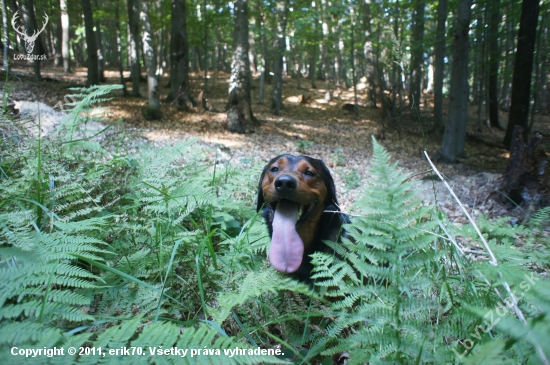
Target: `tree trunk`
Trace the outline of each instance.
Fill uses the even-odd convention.
[[[279,0],[276,2],[277,40],[276,52],[274,60],[274,77],[273,102],[274,114],[278,116],[282,107],[282,91],[283,81],[282,77],[283,69],[283,58],[286,48],[286,27],[288,12],[288,0]]]
[[[259,91],[259,104],[263,104],[264,100],[266,72],[267,54],[267,42],[265,32],[265,14],[263,8],[262,2],[260,0],[259,5],[258,13],[259,21],[260,42],[261,46],[261,69]]]
[[[311,88],[316,89],[317,87],[315,83],[316,77],[316,54],[317,46],[313,43],[310,47],[310,59],[308,75],[310,79],[311,83]],[[314,34],[316,34],[315,25],[313,30]]]
[[[409,103],[411,107],[419,107],[421,101],[422,89],[422,72],[424,48],[423,44],[424,32],[424,26],[425,0],[416,0],[416,5],[413,17],[414,24],[413,27],[412,41],[411,60],[411,67],[410,98]]]
[[[440,129],[443,127],[443,85],[444,69],[446,20],[447,16],[447,0],[439,0],[438,8],[437,12],[438,16],[436,34],[435,57],[434,65],[435,69],[434,74],[434,120],[435,128]]]
[[[365,0],[362,9],[362,19],[364,35],[364,52],[366,71],[366,75],[368,86],[368,104],[372,107],[376,107],[376,73],[374,61],[372,38],[371,15],[371,0]]]
[[[531,77],[533,62],[533,56],[535,45],[539,7],[539,0],[523,0],[522,11],[519,30],[516,56],[515,60],[512,87],[511,105],[508,124],[504,141],[504,145],[508,148],[510,148],[514,127],[518,125],[524,128],[523,133],[523,138],[526,142],[529,131],[528,128],[528,122],[530,91]]]
[[[207,61],[208,53],[208,26],[209,26],[207,14],[207,2],[208,1],[204,0],[204,53],[204,91],[207,92],[209,91],[208,82],[208,59]]]
[[[490,126],[495,128],[502,129],[499,123],[498,106],[498,71],[500,59],[500,54],[498,45],[499,27],[499,22],[501,21],[500,12],[500,0],[493,0],[488,3],[491,7],[489,14],[489,54],[490,58],[489,71],[489,108]]]
[[[141,5],[140,18],[142,26],[142,40],[144,55],[146,59],[147,71],[148,93],[148,107],[144,115],[147,120],[156,120],[161,118],[159,95],[158,86],[158,80],[156,74],[156,58],[155,49],[153,43],[149,13],[148,9],[149,5],[146,0],[141,0]]]
[[[120,26],[119,0],[115,0],[115,35],[116,39],[117,57],[118,66],[119,70],[120,82],[122,86],[123,94],[125,96],[129,95],[128,94],[125,84],[123,71],[122,52],[122,46]]]
[[[501,100],[500,107],[505,110],[509,110],[510,104],[510,85],[511,73],[510,71],[513,67],[513,23],[510,16],[511,9],[506,16],[507,20],[506,21],[507,32],[506,36],[505,45],[506,50],[505,53],[505,63],[503,73],[503,78]]]
[[[85,29],[87,49],[87,65],[88,69],[87,76],[87,86],[95,85],[99,85],[98,55],[97,49],[96,36],[94,33],[94,26],[93,13],[90,0],[82,0],[82,6],[84,15],[85,25]]]
[[[235,23],[234,30],[234,38],[233,54],[231,68],[231,75],[229,85],[228,116],[228,122],[227,129],[233,132],[243,133],[253,126],[258,125],[258,120],[254,117],[251,106],[250,87],[251,79],[248,52],[249,45],[248,40],[248,5],[246,0],[236,0],[234,3],[234,19]]]
[[[62,51],[63,65],[64,73],[67,74],[71,72],[70,65],[70,48],[69,41],[70,43],[69,28],[69,17],[67,7],[67,0],[60,0],[61,17],[62,33]]]
[[[9,72],[9,36],[8,27],[7,12],[5,0],[2,0],[2,23],[4,31],[3,34],[4,57],[3,64],[3,68],[5,72]]]
[[[98,57],[98,77],[101,83],[106,81],[104,74],[105,62],[105,52],[102,40],[101,29],[101,24],[99,20],[100,19],[96,19],[94,23],[95,23],[95,27],[96,41]],[[98,0],[95,0],[95,5],[97,9],[101,10]]]
[[[140,96],[139,87],[140,79],[139,46],[139,0],[127,0],[128,24],[128,54],[131,72],[132,88],[131,96]]]
[[[464,148],[466,132],[467,118],[468,94],[469,89],[468,82],[468,36],[471,13],[471,0],[460,0],[458,5],[457,20],[457,25],[454,37],[451,74],[450,99],[449,109],[447,122],[441,148],[441,159],[444,161],[454,163],[460,155],[464,155]]]
[[[33,0],[24,0],[20,2],[20,7],[23,13],[23,21],[25,25],[25,31],[27,35],[31,35],[39,31],[36,20]],[[41,37],[39,35],[31,48],[31,44],[26,42],[26,49],[28,54],[30,55],[41,56],[44,52],[44,48],[42,44]],[[41,81],[41,74],[40,70],[41,62],[39,57],[33,61],[34,71],[35,77],[37,81]]]
[[[351,27],[350,31],[351,35],[350,56],[350,60],[352,72],[352,77],[354,96],[354,113],[357,117],[359,113],[358,103],[357,80],[355,65],[355,29],[354,8],[350,8],[350,23]]]
[[[187,12],[185,0],[172,0],[171,5],[171,28],[170,51],[170,57],[171,69],[170,76],[171,90],[166,100],[168,102],[176,100],[178,105],[184,109],[190,109],[194,106],[190,95],[189,78],[189,54],[186,22]]]
[[[323,76],[325,84],[325,92],[324,99],[327,101],[331,100],[330,85],[330,65],[328,49],[329,47],[329,32],[327,8],[327,0],[321,0],[321,14],[323,42],[322,43],[322,53],[321,53],[323,69]]]

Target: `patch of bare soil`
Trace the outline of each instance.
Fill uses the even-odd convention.
[[[151,143],[161,145],[172,144],[182,139],[197,138],[204,144],[217,147],[219,159],[250,167],[250,162],[261,165],[280,153],[305,154],[324,160],[333,172],[342,209],[348,212],[369,178],[369,163],[372,152],[372,135],[376,137],[405,171],[413,175],[411,179],[418,181],[424,202],[436,202],[456,221],[464,221],[462,213],[440,181],[425,179],[433,173],[422,153],[425,149],[431,157],[436,155],[442,139],[442,134],[433,127],[432,108],[432,96],[425,93],[421,113],[412,112],[406,107],[401,108],[399,118],[384,124],[380,109],[362,106],[357,117],[342,107],[346,103],[353,103],[353,93],[351,88],[332,85],[330,102],[324,99],[325,89],[310,87],[311,81],[301,79],[301,88],[297,88],[297,79],[284,78],[284,106],[280,116],[274,116],[271,107],[272,86],[266,83],[265,104],[258,104],[259,78],[254,76],[252,95],[254,114],[262,124],[252,133],[240,135],[227,132],[224,128],[229,75],[219,72],[209,75],[207,98],[212,110],[201,112],[183,112],[173,105],[163,104],[163,120],[148,123],[142,116],[139,109],[147,103],[146,97],[123,97],[121,93],[105,104],[110,107],[109,122],[123,118],[123,128],[142,130],[141,135]],[[438,168],[447,178],[461,200],[474,214],[486,214],[492,217],[507,215],[520,215],[519,211],[512,210],[487,197],[498,187],[498,178],[505,170],[510,153],[502,147],[504,132],[477,123],[477,107],[471,106],[470,110],[466,154],[457,164],[437,164]],[[47,68],[44,73],[50,81],[34,82],[30,74],[31,69],[22,66],[14,70],[21,76],[13,78],[12,100],[39,100],[53,107],[63,101],[71,86],[84,85],[85,73],[79,69],[71,76],[64,76],[61,69]],[[548,136],[549,116],[537,115],[534,129]],[[200,73],[190,77],[195,99],[204,87]],[[161,77],[161,97],[167,96],[168,78]],[[359,104],[365,105],[366,96],[365,85],[360,83]],[[109,83],[118,83],[118,74],[109,70],[106,74]],[[505,128],[507,113],[500,113],[501,125]],[[146,95],[146,83],[141,83],[141,94]],[[302,99],[309,99],[309,103],[302,103]],[[325,85],[318,80],[317,85]]]

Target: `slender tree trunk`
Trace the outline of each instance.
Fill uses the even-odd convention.
[[[128,22],[128,53],[131,73],[132,87],[132,96],[140,96],[139,87],[140,80],[141,74],[140,76],[139,41],[139,0],[127,0]]]
[[[311,44],[309,54],[310,58],[308,75],[310,79],[311,83],[311,88],[316,89],[317,87],[315,82],[316,80],[316,63],[317,57],[316,53],[317,47],[315,44]],[[316,33],[317,35],[315,23],[313,26],[313,32],[316,36]]]
[[[63,65],[64,73],[67,74],[71,72],[70,63],[70,48],[69,41],[70,43],[69,30],[69,17],[67,7],[67,0],[60,0],[61,17],[62,33],[62,51]]]
[[[39,31],[36,20],[33,0],[24,0],[20,2],[20,7],[23,13],[23,22],[24,20],[26,34],[30,35],[35,33]],[[37,37],[31,52],[27,53],[37,56],[44,54],[44,48],[42,44],[42,37]],[[37,81],[41,81],[41,70],[40,72],[41,62],[39,58],[33,61],[34,71],[35,77]],[[26,44],[28,52],[28,45]]]
[[[205,22],[204,31],[204,91],[207,92],[209,91],[208,82],[208,64],[207,60],[208,52],[208,26],[209,26],[207,14],[207,2],[208,1],[204,0],[204,24]]]
[[[95,85],[99,85],[98,54],[97,49],[96,36],[94,33],[94,26],[93,13],[90,0],[82,0],[82,6],[84,15],[85,25],[85,29],[87,49],[87,65],[88,69],[87,76],[87,86]]]
[[[419,107],[421,102],[422,88],[422,73],[424,46],[423,47],[424,27],[425,0],[416,0],[416,4],[413,19],[414,21],[412,38],[411,67],[412,74],[411,74],[410,97],[409,103],[411,107]]]
[[[261,1],[259,1],[258,4],[259,9],[258,10],[260,38],[261,48],[261,69],[259,91],[259,104],[263,104],[264,102],[265,85],[266,77],[267,50],[267,42],[265,32],[265,14],[263,9],[263,5]]]
[[[372,42],[371,12],[371,0],[364,0],[362,10],[364,38],[364,51],[367,81],[368,85],[368,102],[369,106],[376,107],[376,67],[374,63],[373,47]]]
[[[501,100],[500,107],[505,110],[509,110],[510,104],[510,82],[512,74],[511,70],[513,69],[513,23],[510,17],[510,10],[506,16],[506,25],[507,29],[505,45],[506,50],[505,57],[505,63],[504,67]]]
[[[323,69],[323,76],[326,90],[324,98],[327,101],[331,100],[330,85],[330,63],[328,50],[329,44],[329,32],[327,8],[327,0],[321,0],[321,11],[322,33],[323,37],[322,48],[322,53],[321,53]]]
[[[466,132],[467,118],[468,93],[469,89],[468,82],[468,50],[469,46],[468,41],[469,26],[471,14],[471,0],[460,0],[458,6],[456,31],[454,36],[452,66],[451,71],[450,102],[447,122],[441,148],[441,159],[448,162],[455,163],[458,157],[464,154],[464,148]]]
[[[62,38],[62,25],[61,14],[56,17],[56,21],[52,33],[52,39],[55,56],[54,63],[54,67],[60,67],[63,65],[62,56],[62,44],[61,46]]]
[[[477,77],[473,84],[478,86],[474,87],[473,94],[478,105],[477,114],[477,120],[480,129],[482,125],[482,112],[484,99],[485,75],[485,53],[486,37],[485,24],[481,10],[479,12],[477,20],[476,39],[478,46],[477,48],[475,64]]]
[[[148,9],[149,5],[146,0],[141,0],[141,5],[140,18],[142,26],[142,40],[144,55],[146,59],[147,69],[148,93],[148,109],[145,115],[147,119],[152,120],[160,119],[161,116],[158,86],[158,80],[156,74],[156,58],[155,49],[153,43],[149,13]]]
[[[122,52],[122,43],[121,38],[120,21],[119,0],[115,0],[115,34],[116,38],[117,58],[119,70],[120,82],[123,87],[123,95],[127,97],[128,93],[125,84],[123,71]]]
[[[246,132],[252,126],[258,125],[258,120],[254,117],[251,106],[250,87],[251,79],[248,52],[249,45],[248,38],[248,4],[246,0],[236,0],[234,3],[234,18],[235,16],[233,56],[231,67],[231,75],[229,85],[229,92],[227,126],[230,131],[242,133]]]
[[[350,56],[351,65],[352,71],[352,78],[354,94],[354,113],[357,117],[359,113],[358,103],[357,80],[355,65],[355,27],[354,10],[353,6],[350,10],[350,23],[351,27],[350,31],[351,35]]]
[[[489,106],[490,126],[495,128],[502,129],[499,123],[498,106],[498,70],[500,59],[500,53],[498,48],[499,24],[501,20],[500,13],[500,0],[493,0],[489,3],[491,7],[489,24],[490,27],[489,32],[489,48],[490,46],[489,54],[490,58],[489,71]]]
[[[3,68],[5,72],[9,72],[9,43],[8,22],[7,17],[6,0],[1,0],[2,2],[2,23],[4,31],[3,34],[4,56],[3,64]]]
[[[170,57],[171,69],[170,76],[171,90],[166,100],[168,102],[175,100],[180,107],[189,110],[194,106],[190,95],[189,76],[189,54],[186,17],[187,17],[186,0],[172,0],[171,5],[171,28],[170,51]]]
[[[338,22],[338,35],[339,41],[338,46],[339,52],[338,59],[339,67],[336,71],[344,81],[341,83],[347,87],[351,87],[348,77],[346,63],[346,59],[345,46],[343,30],[343,20],[341,17]]]
[[[447,15],[447,0],[439,0],[438,9],[438,15],[436,35],[435,55],[434,68],[435,66],[434,77],[434,124],[437,129],[441,129],[443,126],[443,85],[444,69],[446,21]]]
[[[274,77],[273,100],[273,106],[275,115],[279,115],[282,107],[282,93],[283,81],[282,77],[283,69],[283,58],[286,48],[286,27],[288,12],[288,0],[278,0],[276,3],[277,39],[276,54],[274,60]]]
[[[102,40],[101,28],[101,24],[98,18],[94,21],[95,25],[95,29],[98,58],[98,77],[101,82],[105,82],[104,70],[105,66],[105,51]],[[95,5],[97,9],[101,9],[98,0],[95,0]]]
[[[528,125],[530,87],[537,27],[538,16],[539,12],[539,0],[523,0],[522,11],[518,36],[517,48],[512,86],[511,105],[508,124],[504,141],[504,145],[509,149],[512,139],[513,130],[515,126],[519,125],[524,128],[523,134],[523,138],[526,143],[529,132]]]

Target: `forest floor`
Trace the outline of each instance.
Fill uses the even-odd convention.
[[[180,111],[175,105],[162,104],[163,120],[153,122],[145,121],[139,109],[146,104],[147,86],[143,81],[140,86],[142,97],[124,97],[121,92],[104,104],[109,107],[107,123],[123,118],[122,130],[133,130],[151,143],[162,145],[172,144],[183,139],[198,138],[201,144],[211,147],[211,156],[226,162],[262,165],[280,153],[304,154],[323,159],[334,174],[341,208],[348,212],[369,178],[368,166],[372,152],[372,134],[390,153],[393,160],[399,162],[399,167],[412,174],[411,180],[418,181],[423,192],[421,197],[426,203],[433,202],[436,195],[439,206],[457,223],[466,223],[466,219],[442,183],[431,173],[431,169],[423,154],[424,149],[433,159],[440,147],[442,134],[434,129],[432,116],[433,96],[424,93],[420,113],[413,112],[406,106],[401,107],[397,120],[385,123],[380,109],[361,107],[358,117],[341,107],[346,103],[353,103],[353,89],[329,85],[332,98],[328,103],[324,98],[326,90],[324,81],[316,80],[316,88],[311,88],[311,81],[303,78],[299,89],[296,79],[285,78],[283,89],[284,107],[279,116],[275,116],[271,108],[272,85],[266,83],[265,104],[258,104],[259,78],[253,77],[252,110],[262,124],[252,133],[238,135],[224,130],[229,74],[221,72],[209,75],[207,97],[212,109],[201,113]],[[470,105],[469,109],[468,136],[466,142],[466,156],[456,164],[437,164],[438,169],[444,174],[460,199],[474,215],[485,214],[493,218],[504,216],[522,216],[521,210],[500,204],[488,196],[498,188],[499,178],[507,166],[509,153],[502,145],[504,132],[477,122],[477,106]],[[40,101],[52,107],[63,105],[66,101],[65,95],[75,93],[68,88],[85,86],[86,68],[75,68],[72,74],[65,76],[61,68],[42,67],[42,76],[46,79],[39,83],[34,80],[31,66],[22,63],[11,65],[16,76],[10,77],[13,88],[10,95],[11,101]],[[550,116],[537,114],[534,129],[542,133],[546,150],[550,147]],[[204,87],[203,74],[191,74],[192,96],[196,99]],[[366,92],[364,84],[359,84],[359,105],[366,105]],[[118,83],[117,71],[106,71],[107,83]],[[160,81],[162,98],[168,94],[168,78],[162,77]],[[500,123],[505,129],[508,117],[507,113],[500,111]],[[300,103],[303,96],[312,98],[309,104]],[[125,85],[130,90],[131,83]]]

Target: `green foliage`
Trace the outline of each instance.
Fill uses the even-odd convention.
[[[346,162],[346,157],[344,153],[342,148],[337,148],[330,156],[331,159],[333,163],[337,166],[343,166]]]
[[[0,154],[0,352],[4,363],[21,363],[25,358],[10,355],[11,347],[26,348],[81,347],[90,354],[53,358],[38,356],[28,362],[103,363],[131,361],[146,363],[278,363],[280,358],[249,353],[225,355],[223,349],[273,349],[276,342],[284,351],[284,358],[313,364],[342,351],[351,353],[350,363],[448,363],[535,362],[548,352],[543,343],[549,334],[550,282],[537,273],[548,271],[547,209],[537,213],[523,225],[511,226],[506,218],[495,221],[481,218],[478,224],[500,264],[491,266],[471,226],[453,227],[439,210],[420,206],[408,175],[391,163],[388,153],[375,142],[369,181],[341,243],[327,242],[336,254],[314,253],[313,288],[274,271],[265,261],[269,239],[265,225],[252,207],[261,167],[244,160],[239,165],[219,159],[217,153],[188,141],[162,148],[140,146],[140,154],[130,153],[115,126],[96,136],[79,137],[87,121],[91,120],[90,105],[107,97],[111,89],[102,87],[80,91],[80,98],[59,131],[44,138],[28,138],[18,123],[5,113],[1,118],[4,137]],[[202,350],[193,357],[152,355],[159,347]],[[144,356],[116,354],[122,348],[144,349]],[[464,245],[478,246],[476,257],[464,256]],[[115,356],[96,357],[90,350],[115,351]]]
[[[313,141],[301,139],[301,140],[296,141],[295,144],[298,149],[299,152],[302,153],[306,153],[306,150],[310,148],[314,145],[314,143]]]
[[[315,284],[326,297],[334,298],[331,306],[335,320],[327,327],[326,336],[316,339],[306,358],[313,359],[320,355],[329,356],[343,351],[350,353],[350,364],[368,363],[456,363],[461,362],[488,363],[506,360],[512,361],[520,356],[536,359],[550,328],[547,317],[550,302],[548,288],[550,283],[525,267],[531,261],[511,245],[526,228],[508,226],[505,219],[493,223],[483,219],[480,227],[489,235],[491,248],[499,259],[499,267],[492,266],[481,256],[482,261],[470,262],[458,253],[455,246],[448,244],[457,237],[444,238],[440,231],[441,213],[434,214],[429,207],[421,207],[407,175],[390,162],[389,154],[375,141],[369,184],[364,195],[355,205],[359,213],[346,228],[348,234],[340,244],[327,242],[337,256],[317,252],[313,255]],[[510,302],[506,288],[508,284],[520,299],[519,309],[528,319],[524,325],[503,303]],[[457,234],[465,237],[474,231],[467,227]],[[446,226],[445,233],[454,228]]]
[[[274,356],[248,355],[223,356],[224,349],[250,347],[229,336],[213,321],[212,326],[221,336],[204,324],[195,328],[199,313],[209,318],[209,305],[226,284],[226,273],[261,266],[257,253],[265,254],[265,227],[256,223],[258,217],[251,207],[238,201],[252,199],[258,166],[243,172],[229,164],[212,166],[205,151],[197,148],[189,141],[162,149],[142,147],[139,156],[129,153],[114,128],[94,136],[80,138],[80,131],[97,113],[87,113],[92,104],[103,100],[116,86],[80,89],[70,112],[58,131],[45,138],[28,138],[16,121],[6,115],[2,116],[2,130],[11,137],[4,139],[0,157],[0,350],[2,357],[18,363],[22,359],[9,354],[11,347],[32,348],[80,346],[113,349],[123,346],[180,346],[184,348],[220,349],[221,356],[187,358],[189,363],[281,363]],[[77,356],[62,360],[68,363],[98,363],[97,357]],[[54,358],[39,356],[33,362],[52,362]],[[155,357],[156,362],[178,362],[177,358],[166,359]],[[150,364],[153,358],[142,356],[139,361]],[[118,321],[138,317],[119,326]],[[110,363],[114,359],[106,357],[98,360]]]
[[[360,186],[361,184],[361,178],[357,170],[358,169],[353,168],[343,174],[343,179],[347,188],[350,189],[354,189]]]

